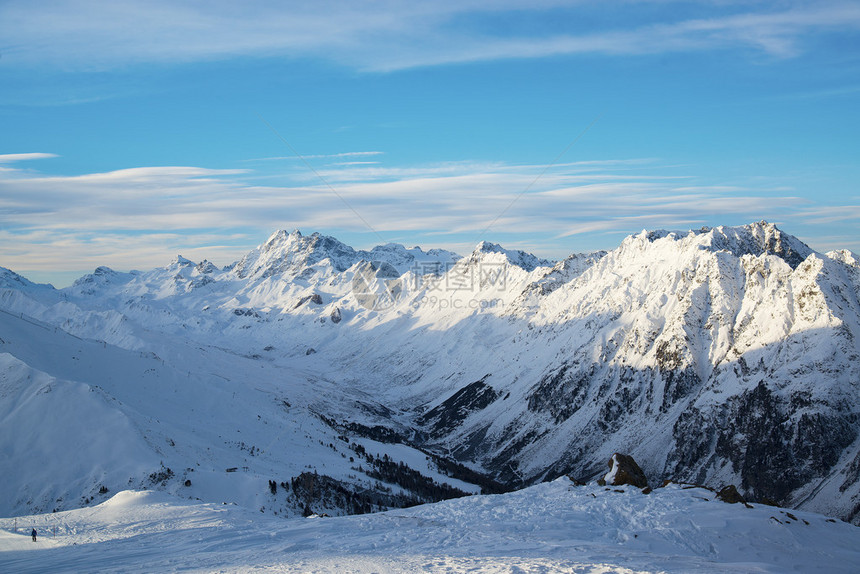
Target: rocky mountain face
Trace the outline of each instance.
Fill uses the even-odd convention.
[[[651,477],[714,485],[737,483],[748,498],[818,508],[856,519],[858,496],[858,389],[860,374],[858,367],[858,266],[850,253],[821,255],[771,225],[762,223],[739,228],[716,228],[681,234],[654,232],[627,238],[616,251],[584,260],[564,261],[519,290],[519,296],[497,315],[509,332],[508,339],[467,354],[494,356],[482,366],[481,387],[470,381],[459,392],[470,391],[469,399],[455,393],[441,403],[455,399],[460,424],[428,427],[430,444],[454,444],[455,453],[492,471],[501,481],[530,483],[568,473],[582,480],[595,478],[603,461],[615,451],[632,453]],[[480,320],[459,328],[472,331]],[[491,390],[497,399],[487,402]]]
[[[821,254],[771,224],[762,222],[736,228],[722,227],[683,232],[651,231],[629,237],[614,251],[571,256],[557,264],[484,242],[469,256],[390,245],[359,252],[329,237],[280,232],[236,263],[224,268],[179,258],[166,267],[146,272],[118,273],[102,267],[66,290],[46,290],[5,271],[0,278],[0,303],[7,310],[119,348],[157,353],[165,361],[183,362],[169,347],[177,339],[196,349],[224,349],[259,367],[270,377],[299,372],[308,384],[307,410],[327,428],[350,440],[356,437],[421,450],[439,468],[455,464],[461,478],[471,471],[473,484],[486,479],[514,488],[567,474],[581,481],[594,480],[606,473],[605,463],[616,451],[633,455],[652,484],[668,479],[719,488],[734,483],[746,499],[806,508],[860,522],[860,262],[850,251]],[[369,282],[386,297],[366,297]],[[286,389],[277,379],[264,384]]]

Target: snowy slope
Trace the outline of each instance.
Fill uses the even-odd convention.
[[[150,572],[201,571],[238,572],[261,571],[296,572],[569,572],[574,573],[691,572],[805,572],[850,573],[860,569],[860,529],[813,513],[755,505],[751,508],[715,501],[711,491],[670,485],[646,495],[628,487],[613,489],[590,486],[575,487],[565,478],[510,494],[471,497],[408,509],[361,516],[283,520],[263,516],[237,506],[182,502],[160,493],[126,491],[91,509],[0,520],[0,569],[12,572]],[[26,535],[33,526],[42,534],[35,544]]]
[[[648,231],[629,237],[614,251],[572,256],[556,264],[485,242],[463,258],[447,252],[390,245],[359,252],[329,237],[279,231],[239,261],[223,268],[178,257],[167,266],[144,272],[120,273],[101,267],[68,289],[54,290],[5,272],[0,287],[0,307],[22,319],[29,317],[91,341],[91,365],[118,364],[126,383],[109,382],[108,368],[72,369],[73,362],[42,359],[37,349],[56,343],[22,331],[0,349],[41,376],[98,387],[130,408],[122,411],[157,446],[159,461],[170,452],[158,440],[194,445],[171,465],[192,467],[211,441],[220,443],[209,467],[250,465],[255,478],[243,505],[274,508],[257,500],[271,476],[279,481],[313,470],[363,489],[356,451],[349,447],[371,440],[407,460],[417,464],[431,455],[458,461],[514,488],[567,474],[584,480],[598,477],[612,452],[632,453],[654,484],[667,477],[717,487],[735,483],[746,496],[860,521],[860,263],[852,252],[818,253],[769,223],[761,222],[739,227],[706,228],[688,232]],[[299,443],[304,463],[266,448],[264,456],[233,455],[243,442],[260,449],[273,426]],[[152,384],[132,360],[103,357],[106,352],[163,360]],[[213,429],[212,416],[196,415],[198,401],[237,432],[228,436]],[[219,502],[221,485],[192,495]],[[421,469],[429,478],[441,479],[438,460]],[[0,315],[0,339],[6,340],[12,317]],[[182,396],[166,406],[149,396]],[[215,400],[237,392],[241,404]],[[451,484],[470,492],[475,488],[451,478]],[[149,383],[153,393],[128,393]],[[402,486],[389,482],[392,494],[403,494]]]
[[[101,342],[82,339],[35,320],[0,312],[0,451],[4,454],[0,471],[0,515],[60,510],[92,504],[126,488],[158,488],[186,498],[237,503],[259,511],[290,516],[299,515],[307,504],[314,510],[337,513],[349,510],[321,497],[321,487],[314,481],[318,493],[306,497],[271,489],[269,482],[286,483],[306,472],[317,473],[329,481],[340,481],[363,494],[362,502],[397,506],[392,494],[406,497],[401,503],[428,500],[421,491],[381,484],[358,467],[376,468],[365,458],[387,456],[417,469],[426,479],[467,492],[480,491],[473,485],[445,476],[420,453],[406,446],[375,443],[334,429],[316,413],[348,410],[354,420],[372,426],[383,408],[367,395],[341,388],[310,371],[243,356],[217,348],[188,345],[177,339],[164,340],[157,351],[130,351]],[[355,452],[360,442],[367,456]]]

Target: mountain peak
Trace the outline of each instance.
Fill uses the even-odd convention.
[[[507,251],[499,244],[486,241],[481,241],[475,248],[473,252],[476,253],[506,253]]]
[[[298,272],[325,259],[329,259],[336,270],[343,272],[355,262],[355,250],[332,237],[315,232],[309,236],[305,236],[297,229],[290,233],[283,230],[276,231],[262,244],[243,257],[232,269],[241,278],[256,276],[263,278],[287,272],[291,269]]]
[[[125,284],[135,276],[136,272],[118,272],[106,266],[98,266],[94,271],[79,278],[74,282],[70,289],[82,295],[94,295],[101,290],[113,286]]]
[[[728,250],[739,256],[750,254],[758,256],[765,254],[775,255],[781,258],[794,269],[813,252],[811,248],[795,237],[780,230],[776,225],[763,220],[738,227],[717,227],[709,230],[713,247]]]
[[[287,244],[299,241],[305,237],[303,235],[299,229],[294,229],[293,231],[289,232],[284,229],[279,229],[270,235],[264,243],[260,247],[264,249],[271,249],[284,244]]]
[[[106,266],[99,266],[90,274],[88,274],[76,280],[73,284],[74,286],[78,286],[86,284],[90,284],[96,282],[104,283],[119,275],[119,273],[112,269]]]
[[[176,255],[172,261],[170,262],[169,267],[181,267],[194,266],[195,264],[194,262],[180,255]]]
[[[760,256],[766,254],[775,255],[783,259],[790,267],[795,268],[813,252],[811,248],[797,238],[780,230],[776,225],[763,220],[740,226],[731,226],[703,227],[699,229],[686,231],[644,230],[639,234],[626,238],[622,245],[632,242],[641,242],[654,243],[665,238],[673,241],[689,243],[710,251],[728,251],[739,257],[746,255]]]
[[[472,253],[471,260],[477,260],[483,258],[485,255],[500,254],[504,256],[508,262],[528,272],[532,271],[538,267],[551,267],[554,263],[548,260],[540,258],[530,253],[519,250],[511,250],[503,248],[500,244],[485,241],[481,241],[475,248]]]
[[[266,247],[280,243],[288,237],[288,233],[284,230],[277,230],[262,244]]]
[[[45,287],[53,289],[53,286],[48,284],[37,284],[7,268],[0,267],[0,288],[8,288],[19,289],[23,287],[27,288],[34,287]]]
[[[216,266],[211,262],[205,259],[199,263],[195,268],[198,273],[203,274],[210,274],[218,270]]]

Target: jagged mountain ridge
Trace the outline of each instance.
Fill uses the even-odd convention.
[[[335,271],[344,272],[359,261],[384,261],[403,273],[415,265],[430,262],[439,264],[443,266],[455,262],[459,257],[456,253],[443,250],[431,250],[426,253],[418,246],[408,249],[399,244],[391,243],[375,247],[369,251],[357,251],[332,237],[315,233],[304,237],[298,229],[290,233],[280,229],[268,238],[266,242],[230,267],[238,278],[254,277],[262,278],[274,275],[288,275],[291,269],[301,269],[310,267],[324,260],[328,260]]]
[[[395,305],[385,309],[367,309],[354,297],[352,279],[372,257],[411,251],[395,248],[356,252],[328,238],[279,232],[239,262],[220,270],[179,260],[165,268],[118,278],[90,293],[74,287],[56,292],[55,301],[41,293],[35,302],[7,294],[31,290],[7,286],[2,303],[81,335],[136,349],[156,347],[155,332],[221,346],[259,360],[306,369],[374,398],[375,425],[390,429],[396,439],[460,460],[516,487],[567,473],[582,479],[596,477],[613,451],[630,452],[653,479],[672,478],[717,486],[735,482],[749,498],[774,500],[856,520],[860,450],[858,439],[858,358],[860,266],[850,251],[822,255],[772,225],[762,222],[736,228],[705,228],[684,233],[657,231],[630,236],[614,251],[570,257],[555,264],[485,243],[462,259],[430,251],[444,273],[427,275],[415,259],[391,263],[401,272]],[[318,401],[313,407],[344,428],[360,416],[346,403]]]
[[[857,267],[850,256],[822,256],[770,225],[756,224],[744,228],[704,230],[687,234],[645,233],[632,237],[549,294],[527,288],[518,302],[507,307],[501,316],[540,335],[515,335],[506,357],[508,373],[496,368],[489,382],[500,397],[510,395],[516,408],[497,401],[468,412],[464,423],[438,434],[438,440],[463,445],[463,453],[510,480],[534,481],[565,472],[588,479],[614,450],[632,452],[652,476],[708,483],[736,482],[752,497],[815,507],[856,517],[858,452],[857,447],[858,334]],[[531,358],[541,368],[510,366]]]

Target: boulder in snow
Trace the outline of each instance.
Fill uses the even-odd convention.
[[[717,493],[716,498],[730,504],[739,503],[746,503],[744,497],[739,493],[734,485],[728,485],[724,487]]]
[[[644,473],[635,461],[631,456],[619,453],[614,453],[609,461],[609,472],[597,482],[602,486],[618,486],[628,484],[640,488],[644,488],[648,486],[647,479]]]

